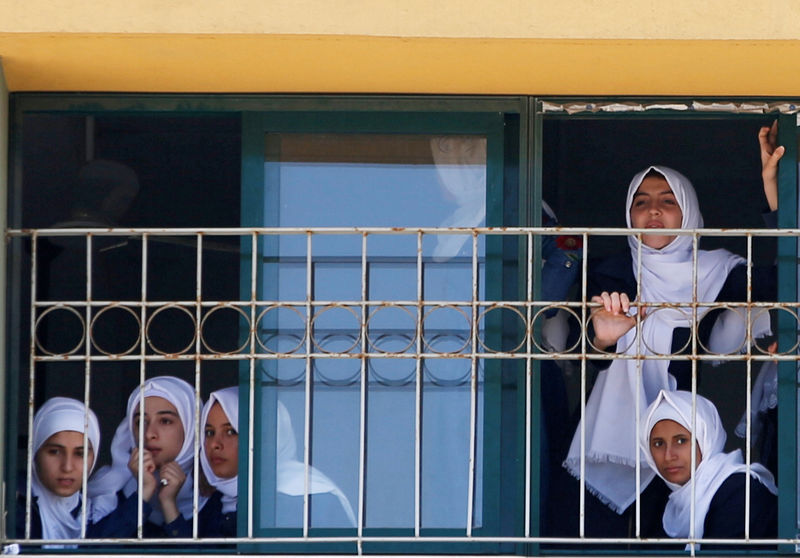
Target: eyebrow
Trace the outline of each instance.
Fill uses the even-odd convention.
[[[661,195],[668,194],[674,195],[674,193],[671,189],[667,189],[662,191],[654,193],[657,195]],[[651,194],[647,192],[640,192],[638,191],[633,194],[633,198],[636,198],[638,196],[650,196]]]
[[[41,446],[41,448],[45,448],[49,447],[54,448],[67,449],[67,446],[61,444],[51,443],[46,443]],[[82,446],[76,446],[71,449],[82,449],[85,447],[81,445]]]
[[[221,427],[230,426],[228,427],[233,427],[231,423],[230,422],[226,422],[219,425]],[[207,422],[205,428],[212,428],[215,426],[213,425],[209,425]]]
[[[173,416],[178,417],[178,415],[175,411],[167,410],[161,410],[163,411],[158,411],[154,414],[159,415],[169,415]],[[141,416],[139,411],[133,414],[133,419],[136,420]],[[147,416],[147,413],[145,413],[145,416]]]

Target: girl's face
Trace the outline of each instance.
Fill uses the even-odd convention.
[[[185,435],[183,426],[176,408],[166,399],[155,396],[145,397],[144,409],[145,413],[144,420],[144,438],[145,450],[150,452],[157,468],[174,460],[179,454],[183,444]],[[138,442],[140,414],[138,404],[133,419],[133,430],[134,440]]]
[[[205,426],[205,452],[212,470],[217,477],[224,478],[232,478],[238,475],[238,433],[217,401],[212,406],[208,414]]]
[[[630,211],[630,218],[633,228],[651,228],[655,229],[670,228],[681,228],[682,220],[682,211],[676,199],[665,178],[659,176],[648,176],[644,179],[634,195]],[[646,246],[656,249],[660,249],[668,245],[676,237],[673,235],[645,234],[641,239]]]
[[[661,420],[655,424],[650,434],[650,452],[656,464],[659,474],[667,481],[680,485],[684,484],[691,479],[691,435],[689,431],[677,422],[670,420]],[[696,467],[700,464],[702,456],[698,446],[696,452]]]
[[[37,474],[42,485],[51,492],[62,497],[68,497],[79,491],[82,486],[84,454],[84,436],[82,432],[72,431],[61,431],[49,437],[39,449],[36,454],[35,459]],[[94,461],[93,451],[90,446],[88,453],[88,467],[90,471]]]

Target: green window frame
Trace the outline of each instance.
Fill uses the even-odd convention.
[[[262,97],[158,95],[12,95],[15,134],[14,147],[18,154],[22,143],[19,135],[25,114],[42,114],[97,117],[108,115],[184,116],[226,114],[238,114],[242,123],[242,225],[257,224],[260,218],[247,212],[262,205],[250,203],[248,196],[261,197],[259,172],[263,173],[263,130],[301,132],[328,130],[351,133],[484,134],[488,138],[487,167],[487,222],[493,226],[526,224],[525,208],[531,205],[523,186],[527,183],[527,166],[524,162],[527,101],[522,98],[472,98]],[[486,439],[484,455],[482,528],[474,530],[475,535],[498,535],[511,524],[519,525],[524,499],[519,497],[513,510],[504,505],[502,494],[519,491],[520,474],[519,459],[503,458],[501,452],[518,454],[522,445],[520,430],[510,439]],[[485,430],[503,432],[501,407],[510,399],[522,417],[524,397],[503,391],[499,383],[487,378],[485,390]],[[460,545],[430,543],[425,546],[432,552],[486,552],[488,548],[501,549],[495,544],[476,545],[468,543]],[[500,267],[502,261],[502,244],[499,239],[490,239],[487,249],[487,265]],[[499,297],[516,283],[516,277],[488,282],[487,297]],[[16,450],[16,430],[8,432],[6,461],[11,471],[20,457]],[[379,546],[383,549],[417,552],[419,544]],[[309,552],[342,550],[342,544],[329,546],[309,545]],[[423,530],[422,535],[459,535],[451,530]],[[9,393],[19,392],[18,378],[8,375]],[[246,499],[240,499],[239,518],[246,517]],[[281,550],[303,551],[296,545],[278,545]],[[8,401],[8,413],[16,414],[16,400]],[[499,462],[505,470],[502,474],[491,468]],[[12,224],[22,217],[12,208]],[[246,398],[242,398],[242,416],[247,412]],[[247,437],[249,425],[244,425],[240,434]],[[247,382],[242,380],[244,394],[247,390]],[[22,169],[11,169],[12,176]],[[241,457],[247,457],[245,446]]]
[[[800,224],[798,209],[798,149],[800,130],[794,101],[775,99],[705,99],[695,103],[691,99],[546,97],[531,99],[531,106],[533,138],[530,144],[530,163],[534,170],[532,174],[532,190],[537,193],[535,200],[541,200],[544,136],[544,122],[575,120],[600,122],[618,119],[633,121],[689,121],[700,122],[717,120],[766,122],[777,119],[779,128],[778,144],[787,147],[779,166],[778,183],[779,206],[777,228],[796,229]],[[778,474],[780,480],[778,499],[778,538],[796,538],[800,529],[800,498],[798,494],[798,445],[800,441],[800,418],[798,414],[797,362],[784,360],[778,364]],[[800,299],[797,236],[788,235],[777,237],[778,302],[791,303]],[[798,316],[797,309],[789,304],[788,311],[777,312],[777,340],[780,347],[796,347]],[[795,548],[790,545],[779,545],[778,553],[795,553]],[[759,106],[765,109],[754,114],[738,107]],[[753,156],[757,158],[757,146],[753,140]],[[644,110],[648,105],[664,107]],[[665,104],[678,108],[668,109]]]

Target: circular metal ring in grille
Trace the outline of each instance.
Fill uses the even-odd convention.
[[[519,318],[524,329],[524,333],[516,346],[508,350],[504,350],[491,348],[485,343],[483,338],[489,329],[485,324],[483,328],[484,335],[478,335],[478,341],[481,347],[488,352],[493,353],[514,353],[518,351],[525,345],[529,332],[527,325],[527,319],[516,306],[505,304],[497,304],[485,308],[479,313],[477,322],[480,324],[481,320],[486,320],[489,312],[497,311],[501,313],[501,321],[502,319],[502,310],[510,310]],[[501,325],[499,330],[505,331],[505,325]]]
[[[86,339],[86,326],[84,316],[74,308],[69,306],[58,305],[45,309],[36,320],[34,327],[34,341],[37,348],[46,355],[51,356],[67,356],[72,355],[79,351]],[[49,350],[44,346],[39,337],[39,328],[44,318],[51,314],[53,314],[58,311],[65,311],[71,313],[77,317],[81,326],[81,333],[80,338],[73,348],[69,350],[61,352],[54,352]]]
[[[472,325],[466,312],[461,308],[455,305],[449,304],[440,306],[433,307],[424,314],[422,322],[422,341],[425,349],[437,354],[446,354],[451,355],[461,354],[469,347],[472,334]],[[429,337],[425,333],[426,328],[425,323],[435,311],[443,311],[447,309],[456,310],[464,319],[467,325],[464,343],[455,350],[443,351],[436,350],[433,346],[435,341],[443,339],[454,338],[458,339],[461,336],[451,333],[438,333],[434,334]],[[454,329],[450,328],[451,332]]]
[[[141,321],[140,317],[135,310],[127,306],[116,304],[101,308],[92,319],[90,325],[90,334],[92,345],[100,352],[108,356],[122,356],[130,354],[136,350],[139,346],[141,341]],[[112,310],[122,310],[133,317],[136,323],[136,327],[137,335],[135,341],[126,350],[116,352],[107,350],[100,346],[99,342],[95,340],[95,332],[98,327],[98,323],[102,316],[107,316]]]
[[[545,322],[550,318],[545,314],[552,310],[563,311],[575,318],[576,324],[580,324],[581,319],[574,309],[567,306],[559,305],[551,305],[541,308],[533,315],[529,331],[531,334],[536,331],[537,320],[542,319],[541,327],[544,327]],[[537,341],[536,336],[532,336],[532,342],[537,351],[545,354],[568,353],[576,351],[580,344],[580,336],[578,336],[573,345],[564,348],[563,351],[554,351],[541,345]]]
[[[294,305],[275,304],[267,307],[261,311],[256,319],[255,326],[257,334],[256,339],[259,346],[265,351],[272,354],[291,354],[296,352],[302,348],[306,339],[306,321],[303,315]],[[271,312],[275,310],[276,314],[282,309],[288,309],[295,313],[300,321],[301,327],[296,329],[303,332],[296,345],[287,350],[281,351],[270,348],[257,332],[262,331],[260,324],[267,316]],[[266,336],[266,339],[278,339],[282,337],[291,337],[291,334],[283,334],[278,326],[273,328],[264,328],[263,331],[273,331],[276,333]]]
[[[195,317],[189,309],[177,304],[167,304],[167,305],[157,308],[148,318],[145,330],[146,339],[149,347],[155,352],[159,354],[168,356],[185,354],[191,350],[197,339],[197,323]],[[191,321],[192,325],[192,337],[190,341],[185,347],[178,351],[172,352],[166,351],[159,348],[154,344],[151,338],[151,328],[156,317],[160,314],[171,309],[179,310],[187,315]]]
[[[310,326],[311,338],[312,343],[320,352],[330,354],[338,354],[349,353],[358,347],[360,335],[344,333],[348,331],[355,331],[360,332],[361,328],[359,315],[354,309],[348,306],[337,304],[332,304],[324,307],[312,317]],[[350,313],[356,320],[356,327],[348,329],[344,328],[336,328],[342,331],[337,331],[325,334],[319,339],[315,333],[315,328],[319,319],[327,313],[337,309],[341,309]],[[353,338],[353,342],[343,350],[329,350],[323,346],[326,341],[335,340],[349,337]]]
[[[655,315],[659,312],[674,312],[679,313],[681,317],[671,318],[671,322],[680,321],[685,321],[685,327],[691,330],[692,320],[692,312],[691,308],[682,308],[671,306],[667,307],[655,307],[652,311],[648,312],[645,319],[650,320],[655,320]],[[683,354],[691,345],[692,339],[689,335],[683,346],[676,350],[665,353],[660,353],[648,344],[646,339],[642,335],[642,344],[648,352],[650,354],[658,356],[671,356]],[[672,335],[670,335],[669,342],[671,348],[672,342]],[[674,326],[675,329],[682,326]]]
[[[200,323],[200,339],[203,346],[211,353],[221,355],[228,355],[240,353],[249,345],[251,328],[250,325],[250,317],[241,307],[228,304],[221,304],[211,308],[203,317]],[[232,351],[224,351],[215,349],[206,341],[203,330],[209,317],[217,312],[230,309],[235,310],[239,315],[243,317],[247,326],[246,331],[248,332],[243,343]]]
[[[408,307],[387,303],[376,308],[369,315],[366,322],[366,335],[369,346],[377,352],[388,354],[403,354],[413,347],[417,336],[417,326],[414,314]],[[381,312],[387,313],[394,308],[403,310],[411,320],[412,326],[404,331],[411,331],[411,335],[396,332],[382,333],[375,336],[370,334],[370,325],[373,319]],[[396,339],[409,340],[403,347],[401,340],[400,350],[391,350],[385,347],[381,347],[379,341],[393,340]]]

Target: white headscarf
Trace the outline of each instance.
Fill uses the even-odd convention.
[[[676,389],[675,377],[668,373],[669,360],[640,360],[619,358],[599,374],[586,406],[586,449],[585,482],[588,489],[617,513],[621,513],[634,502],[637,492],[643,490],[653,478],[653,472],[642,467],[640,486],[636,487],[635,466],[642,458],[638,453],[636,429],[636,400],[643,410],[662,389]],[[691,303],[693,299],[693,279],[692,236],[679,235],[663,248],[655,249],[640,243],[634,234],[628,237],[633,261],[633,271],[640,287],[640,301],[654,303]],[[649,311],[641,326],[641,336],[637,338],[639,327],[631,328],[617,343],[617,350],[627,355],[671,354],[674,328],[691,326],[691,308],[683,310],[668,308]],[[631,227],[630,212],[634,195],[648,173],[653,169],[665,178],[682,211],[681,229],[701,228],[704,224],[695,192],[688,178],[668,167],[651,166],[637,174],[630,183],[626,204],[626,221]],[[730,271],[745,260],[725,250],[699,251],[697,255],[697,302],[714,302]],[[564,466],[577,478],[580,474],[580,424],[574,437]],[[708,308],[697,308],[698,319],[704,315]],[[641,248],[641,275],[636,263]],[[641,383],[637,389],[637,378],[641,367]]]
[[[692,393],[683,391],[662,391],[647,410],[642,421],[639,443],[649,465],[654,472],[659,473],[649,449],[649,436],[654,426],[661,420],[671,420],[681,425],[694,435],[701,453],[701,459],[691,480],[682,485],[665,481],[672,491],[663,516],[663,526],[668,536],[675,538],[686,538],[690,536],[690,511],[693,482],[695,486],[695,510],[694,537],[702,539],[705,518],[714,495],[725,480],[733,474],[748,471],[739,449],[727,454],[723,452],[726,435],[716,407],[705,397],[696,394],[695,428],[692,430]],[[751,463],[750,475],[759,480],[772,494],[777,494],[777,488],[770,472],[761,464]]]
[[[138,489],[138,479],[133,476],[128,466],[131,451],[137,446],[139,440],[134,438],[134,414],[138,412],[141,393],[146,397],[160,397],[170,402],[176,409],[184,430],[184,439],[183,444],[175,460],[186,474],[186,479],[177,496],[177,505],[180,512],[187,520],[192,518],[193,489],[194,425],[195,393],[193,387],[183,380],[169,376],[159,376],[146,381],[142,388],[136,388],[129,397],[126,415],[118,427],[111,445],[112,465],[103,467],[89,484],[89,493],[93,504],[92,520],[97,521],[112,512],[117,506],[117,492],[122,489],[127,497]],[[164,520],[157,498],[153,498],[151,503],[155,508],[147,520],[158,525],[163,524]]]
[[[81,402],[70,398],[54,397],[44,403],[34,416],[33,427],[33,450],[34,456],[46,441],[55,434],[64,431],[84,432],[85,423],[88,418],[88,439],[95,457],[89,471],[90,475],[100,447],[100,433],[98,421],[94,413]],[[81,534],[81,524],[82,514],[71,514],[80,503],[81,495],[80,489],[69,497],[58,496],[43,486],[38,476],[37,467],[33,465],[31,490],[37,500],[42,526],[42,538],[47,539],[64,539],[79,538]],[[88,456],[89,452],[84,450],[84,456]]]
[[[306,491],[305,485],[306,471],[305,464],[296,458],[296,442],[289,412],[282,403],[278,401],[277,410],[277,457],[276,478],[277,492],[292,496],[303,496]],[[338,499],[351,525],[356,527],[356,518],[348,499],[333,481],[313,466],[309,466],[308,475],[309,479],[308,494],[331,493]]]
[[[222,513],[228,513],[237,510],[238,475],[228,479],[219,477],[213,472],[205,452],[206,448],[206,439],[203,435],[202,448],[200,458],[202,469],[210,485],[222,492]],[[214,404],[218,402],[230,423],[238,433],[239,429],[238,412],[238,387],[229,387],[211,393],[203,408],[201,419],[201,426],[205,428],[209,412]]]

